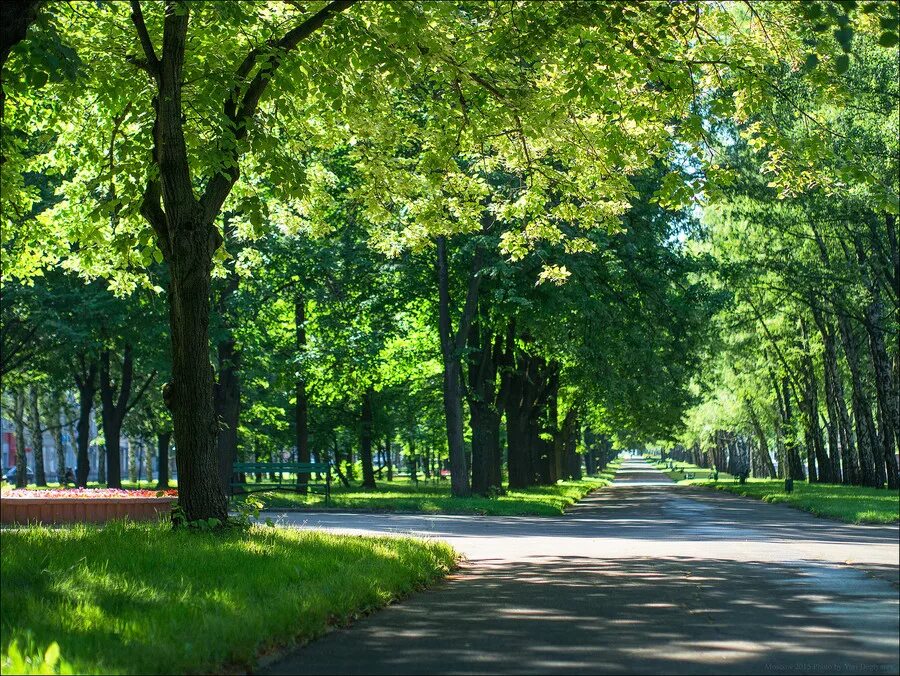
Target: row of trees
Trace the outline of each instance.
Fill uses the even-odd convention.
[[[692,411],[683,444],[700,463],[722,466],[722,447],[752,449],[754,474],[898,488],[897,454],[900,450],[900,356],[898,352],[900,268],[896,214],[898,187],[898,55],[857,36],[859,57],[847,71],[843,95],[825,107],[810,101],[799,76],[786,76],[781,85],[795,90],[808,120],[776,105],[761,111],[736,133],[721,133],[732,141],[721,149],[740,177],[706,213],[706,249],[720,262],[720,282],[729,289],[733,300],[718,317],[722,348],[707,362],[704,401]],[[805,172],[806,190],[786,190],[779,180],[759,171],[766,163],[754,144],[755,134],[776,123],[789,141],[782,160],[788,170]],[[860,172],[871,180],[859,181]]]
[[[225,518],[228,469],[240,446],[256,454],[280,434],[291,435],[299,458],[331,448],[346,430],[358,431],[365,481],[371,484],[370,449],[377,438],[436,450],[435,429],[443,431],[455,495],[495,490],[503,476],[503,437],[509,484],[517,487],[574,473],[580,429],[662,437],[678,429],[718,297],[705,280],[706,257],[686,247],[697,191],[725,187],[734,174],[708,152],[717,125],[755,120],[764,108],[814,107],[844,91],[854,41],[881,40],[873,50],[895,55],[897,13],[888,3],[683,3],[477,2],[143,3],[23,2],[3,45],[4,286],[30,283],[46,269],[46,294],[57,299],[56,285],[90,291],[77,280],[108,279],[104,289],[126,305],[128,320],[89,328],[97,344],[79,359],[78,343],[61,341],[49,362],[78,364],[78,392],[88,397],[93,378],[111,374],[103,405],[107,447],[141,392],[158,422],[170,415],[177,454],[180,502],[189,519]],[[806,191],[806,176],[785,160],[791,125],[754,126],[766,157],[788,188]],[[812,165],[830,175],[862,166],[847,148],[830,148],[840,160],[834,172],[823,153]],[[28,310],[28,288],[11,323],[41,324],[40,313]],[[877,177],[856,171],[853,183],[885,200]],[[796,73],[798,92],[784,88],[783,73]],[[84,316],[77,301],[60,309]]]

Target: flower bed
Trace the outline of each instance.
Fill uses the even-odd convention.
[[[170,513],[173,504],[177,499],[177,491],[171,490],[164,491],[142,490],[98,489],[22,490],[18,489],[3,494],[0,498],[0,524],[23,524],[34,523],[49,524],[72,523],[101,523],[114,519],[129,519],[135,521],[152,521]]]

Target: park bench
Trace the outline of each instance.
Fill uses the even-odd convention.
[[[744,484],[749,476],[749,472],[745,471],[742,471],[734,474],[734,481],[739,483]]]
[[[310,493],[324,493],[326,506],[330,499],[331,472],[329,463],[271,462],[238,462],[233,464],[234,480],[243,477],[243,481],[233,480],[231,484],[232,492],[236,494],[275,490],[290,490],[299,491],[304,488]],[[261,482],[247,482],[247,478],[253,475],[261,475]],[[319,478],[313,481],[313,473],[317,474]],[[303,474],[308,478],[304,481],[300,481]]]
[[[696,477],[695,476],[694,472],[686,472],[685,475],[685,479],[693,479]]]

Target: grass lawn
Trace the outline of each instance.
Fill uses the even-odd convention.
[[[41,655],[54,642],[58,643],[64,667],[72,673],[206,673],[214,671],[247,671],[261,653],[321,635],[329,625],[341,624],[419,588],[444,575],[455,564],[455,554],[446,544],[409,539],[342,536],[264,527],[218,533],[173,532],[167,525],[115,523],[105,526],[6,529],[0,533],[0,637],[2,673],[21,672],[22,666],[11,661],[9,647],[14,639],[26,655]]]
[[[896,490],[878,489],[838,484],[810,484],[803,481],[795,481],[793,493],[784,493],[784,480],[749,479],[746,484],[705,482],[700,484],[772,503],[782,503],[817,515],[854,523],[894,523],[900,520],[900,493]]]
[[[644,456],[653,463],[655,468],[663,472],[676,482],[690,484],[704,483],[711,480],[710,476],[713,470],[710,468],[702,468],[689,462],[679,461],[674,462],[675,470],[669,470],[666,461],[660,461],[658,457]],[[720,471],[718,474],[718,481],[733,481],[733,475]],[[686,475],[690,473],[694,475],[694,479],[688,479]]]
[[[396,478],[392,482],[378,481],[376,490],[363,489],[354,483],[348,489],[337,483],[333,485],[329,508],[343,510],[349,509],[389,511],[492,515],[529,515],[556,516],[593,490],[609,484],[620,461],[613,461],[600,476],[574,481],[561,481],[552,486],[542,486],[510,491],[505,495],[489,498],[478,497],[455,498],[450,495],[449,479],[432,484],[421,480],[417,486],[407,478]],[[304,508],[325,509],[324,497],[320,495],[303,495],[285,491],[254,494],[262,499],[266,508]]]

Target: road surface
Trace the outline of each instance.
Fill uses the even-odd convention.
[[[594,493],[560,518],[399,515],[344,513],[289,513],[278,516],[283,525],[365,534],[401,534],[446,540],[468,560],[449,580],[260,667],[261,673],[280,674],[525,674],[532,673],[743,674],[838,673],[894,674],[900,672],[898,613],[898,526],[854,526],[814,517],[799,511],[718,492],[678,486],[641,459],[625,460],[613,486]]]

